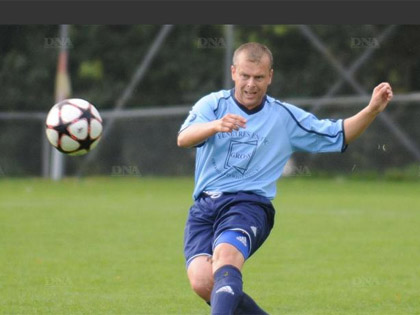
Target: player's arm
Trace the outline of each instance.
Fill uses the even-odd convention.
[[[362,110],[355,115],[344,120],[344,128],[345,138],[346,144],[348,144],[360,136],[368,127],[374,120],[378,114],[382,112],[386,107],[393,96],[392,88],[389,83],[384,82],[375,87],[373,91],[371,99],[368,105]]]
[[[191,125],[182,131],[178,134],[177,145],[185,148],[192,147],[200,144],[210,137],[219,132],[231,132],[240,128],[246,128],[246,119],[241,116],[233,114],[226,114],[224,117],[218,120],[202,123],[198,123]]]

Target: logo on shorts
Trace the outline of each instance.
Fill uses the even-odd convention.
[[[257,236],[257,227],[253,226],[250,227],[255,237]]]
[[[258,140],[244,142],[233,140],[231,140],[229,147],[228,154],[224,165],[225,169],[233,167],[235,169],[240,173],[244,175],[247,170],[252,159],[256,151]]]

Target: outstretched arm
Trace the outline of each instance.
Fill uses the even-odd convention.
[[[203,142],[208,138],[219,132],[231,132],[240,128],[246,128],[246,119],[241,116],[233,114],[226,114],[222,119],[216,120],[204,123],[198,123],[190,126],[185,129],[179,133],[177,141],[177,145],[184,148],[191,147],[195,146]]]
[[[383,82],[374,88],[371,99],[368,105],[363,109],[355,115],[344,120],[344,126],[345,138],[346,144],[348,144],[360,136],[368,127],[374,120],[378,114],[384,110],[393,96],[392,88],[389,83]]]

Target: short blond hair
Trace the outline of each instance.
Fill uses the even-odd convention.
[[[272,68],[273,64],[273,57],[271,52],[269,48],[266,46],[262,44],[254,42],[250,42],[243,44],[236,49],[233,55],[233,65],[236,65],[238,56],[243,52],[246,53],[246,57],[248,61],[253,62],[260,62],[263,57],[266,56],[269,58],[270,65],[270,69]]]

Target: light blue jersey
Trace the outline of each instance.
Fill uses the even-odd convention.
[[[181,131],[194,124],[208,122],[220,119],[227,114],[235,114],[243,116],[247,120],[246,128],[228,133],[218,133],[208,139],[197,147],[195,178],[195,187],[193,196],[196,200],[202,191],[221,192],[250,191],[273,200],[276,193],[276,182],[280,177],[284,167],[293,152],[299,151],[312,152],[342,152],[346,149],[343,125],[343,120],[319,120],[313,115],[293,105],[281,102],[269,96],[265,96],[261,105],[250,111],[234,99],[234,90],[223,90],[208,95],[199,100],[193,107],[184,123],[181,127]]]

